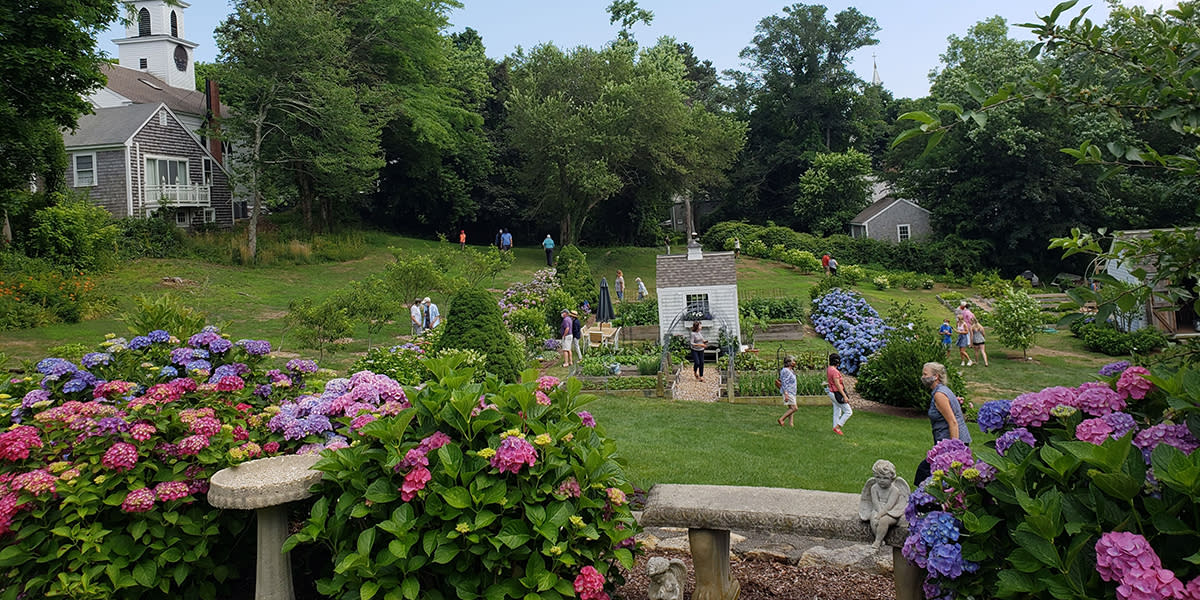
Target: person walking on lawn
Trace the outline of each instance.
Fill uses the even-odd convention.
[[[569,310],[564,308],[561,312],[562,321],[558,332],[560,337],[560,351],[563,357],[563,367],[569,370],[573,363],[572,358],[573,322],[570,316]]]
[[[415,298],[410,308],[411,332],[413,336],[418,336],[424,333],[424,313],[421,298]]]
[[[625,282],[622,271],[618,269],[616,273],[615,286],[615,290],[618,302],[622,302],[625,288]]]
[[[542,243],[546,254],[546,263],[548,267],[553,267],[552,257],[555,244],[550,234],[548,234]]]
[[[843,377],[838,368],[840,364],[840,354],[834,353],[829,356],[829,365],[827,369],[827,391],[833,405],[833,432],[838,435],[844,435],[841,427],[846,423],[853,413],[847,398]]]
[[[460,250],[465,250],[466,239],[466,235],[465,230],[460,230],[458,237],[460,245]]]
[[[692,327],[690,335],[690,345],[693,364],[693,372],[696,379],[702,382],[704,381],[704,353],[707,347],[707,342],[704,338],[701,332],[701,321],[695,321]]]
[[[785,414],[776,420],[782,428],[785,420],[789,422],[790,426],[794,427],[794,415],[797,411],[797,401],[796,397],[797,387],[797,380],[794,370],[796,363],[795,358],[789,355],[784,360],[784,364],[780,371],[778,381],[784,404],[787,408]]]

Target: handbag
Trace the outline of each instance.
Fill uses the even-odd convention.
[[[849,404],[845,398],[844,394],[840,391],[832,391],[831,393],[837,403],[842,404]]]

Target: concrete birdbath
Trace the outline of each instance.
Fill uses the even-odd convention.
[[[316,454],[281,456],[255,460],[221,470],[212,476],[207,497],[209,503],[214,507],[257,511],[257,553],[255,593],[255,600],[294,600],[295,596],[289,558],[283,554],[282,547],[287,535],[287,516],[286,503],[310,497],[309,489],[322,478],[323,473],[310,469],[321,457]]]

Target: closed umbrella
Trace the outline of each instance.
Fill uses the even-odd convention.
[[[596,321],[599,323],[611,322],[615,315],[606,278],[602,278],[600,285],[600,295],[596,315]]]

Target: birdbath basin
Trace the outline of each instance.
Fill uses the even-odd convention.
[[[256,511],[257,525],[257,553],[255,591],[255,600],[294,600],[295,596],[289,558],[283,555],[282,547],[287,535],[287,518],[286,503],[310,497],[309,489],[322,478],[323,473],[310,469],[321,457],[316,454],[281,456],[255,460],[221,470],[211,477],[207,500],[213,507]]]

